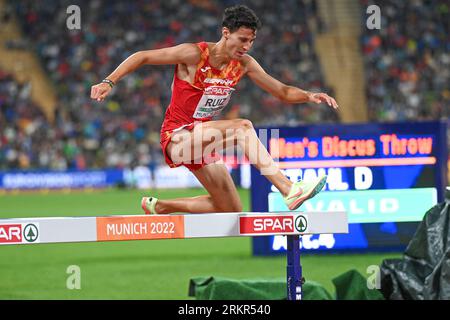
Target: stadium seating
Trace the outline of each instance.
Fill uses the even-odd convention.
[[[381,1],[361,0],[361,8],[365,11],[368,5],[375,4],[382,7],[382,25],[380,30],[370,30],[364,27],[361,42],[365,63],[366,83],[369,113],[371,121],[393,121],[428,120],[450,117],[450,5],[447,0],[413,1],[407,1],[385,0]]]
[[[90,87],[101,80],[133,52],[174,45],[183,42],[216,41],[220,34],[219,22],[224,8],[237,1],[193,1],[109,2],[84,0],[77,2],[82,11],[81,30],[68,30],[66,24],[68,1],[12,1],[6,2],[19,21],[24,39],[18,39],[17,43],[27,43],[22,48],[36,53],[53,84],[57,98],[53,122],[46,120],[34,105],[29,112],[35,132],[27,140],[26,162],[6,161],[7,148],[5,143],[1,144],[0,161],[1,169],[24,168],[73,169],[146,166],[163,163],[159,145],[159,129],[170,98],[170,86],[173,76],[173,66],[146,66],[123,79],[106,101],[100,104],[89,99]],[[383,29],[370,31],[362,25],[361,48],[364,58],[369,115],[371,121],[434,119],[450,116],[450,71],[449,4],[444,0],[406,2],[390,0],[383,3]],[[324,82],[322,70],[314,49],[314,36],[310,22],[315,19],[320,28],[320,18],[314,0],[269,2],[252,0],[247,3],[259,14],[264,26],[258,33],[252,54],[268,72],[282,81],[313,91],[324,91],[334,95]],[[325,105],[286,105],[244,79],[238,87],[238,92],[231,101],[230,114],[223,117],[243,117],[252,120],[255,125],[286,126],[339,121],[337,115]],[[0,119],[10,124],[0,126],[0,134],[3,140],[11,131],[10,127],[19,127],[21,107],[13,101],[14,117],[3,103]],[[371,0],[360,0],[363,16],[366,6],[376,2]],[[18,85],[3,79],[2,89]],[[20,142],[15,151],[25,148]],[[418,28],[409,28],[414,23]]]

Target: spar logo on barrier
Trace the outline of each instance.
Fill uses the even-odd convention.
[[[18,243],[16,244],[25,243],[32,243],[39,242],[39,228],[38,224],[27,223],[29,224],[0,224],[0,244],[6,243],[11,244]]]
[[[32,243],[37,241],[39,237],[39,231],[38,227],[34,224],[26,224],[23,230],[23,240],[24,238],[25,242]]]
[[[307,221],[306,217],[302,215],[297,215],[295,219],[295,228],[298,232],[302,233],[306,231],[307,227]]]
[[[306,218],[303,216],[289,215],[262,215],[260,216],[243,216],[239,217],[239,227],[241,235],[275,234],[289,234],[303,232],[306,230],[307,224]]]
[[[8,225],[0,225],[0,243],[21,243],[22,241],[22,225],[20,224],[10,224]]]
[[[301,215],[262,215],[260,216],[243,216],[239,217],[239,227],[241,235],[251,235],[274,234],[292,234],[305,232],[307,228],[307,220],[305,216]]]

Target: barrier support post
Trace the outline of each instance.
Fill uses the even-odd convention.
[[[302,300],[302,286],[305,280],[302,276],[302,270],[300,258],[300,235],[287,235],[287,300]]]

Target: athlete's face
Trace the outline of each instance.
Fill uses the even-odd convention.
[[[223,36],[226,40],[226,46],[229,56],[234,59],[240,59],[249,51],[253,44],[256,37],[256,31],[245,27],[241,27],[237,30],[231,34],[228,28],[224,27],[222,31]]]

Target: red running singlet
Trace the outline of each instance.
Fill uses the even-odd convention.
[[[193,84],[178,78],[177,73],[178,66],[176,66],[172,88],[172,95],[170,104],[166,111],[164,121],[161,128],[161,138],[160,142],[166,163],[171,167],[176,167],[183,165],[190,170],[197,170],[205,165],[204,159],[201,163],[174,163],[166,153],[167,146],[171,140],[173,133],[183,129],[192,130],[196,124],[210,120],[221,112],[227,106],[235,87],[243,75],[243,67],[239,60],[231,60],[225,67],[220,70],[211,66],[209,62],[209,51],[207,42],[201,42],[196,44],[199,48],[201,52],[201,58],[197,66]]]

